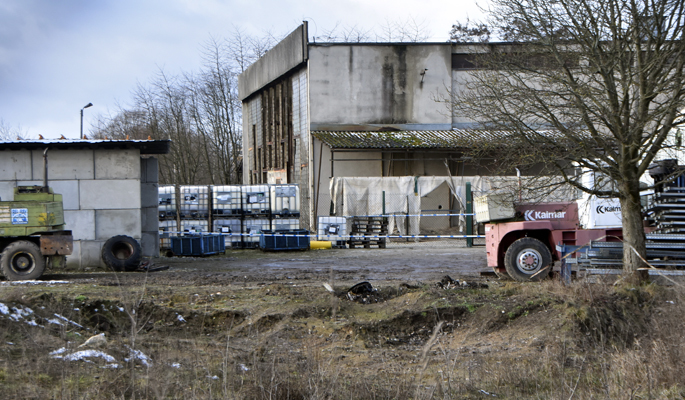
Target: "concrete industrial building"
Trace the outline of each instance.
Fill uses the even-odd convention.
[[[245,184],[272,183],[300,183],[303,225],[313,225],[316,215],[329,215],[329,178],[385,178],[380,180],[360,181],[359,186],[390,182],[392,177],[417,177],[416,182],[409,180],[402,185],[409,187],[436,177],[490,175],[479,163],[463,160],[459,150],[469,146],[476,140],[487,140],[468,118],[455,114],[448,99],[473,67],[468,61],[469,55],[478,50],[474,45],[445,43],[315,43],[308,40],[307,24],[304,23],[240,75],[239,88],[243,106],[243,167]],[[425,186],[431,193],[421,193],[420,209],[452,208],[449,185],[437,183]]]
[[[68,267],[84,268],[101,265],[100,253],[103,242],[115,235],[128,235],[139,241],[144,256],[159,256],[158,209],[158,164],[156,155],[169,153],[170,140],[57,140],[52,141],[28,141],[0,142],[0,200],[11,200],[16,186],[43,185],[43,153],[48,148],[48,182],[55,192],[63,195],[66,229],[72,230],[74,239],[74,252],[66,258]]]

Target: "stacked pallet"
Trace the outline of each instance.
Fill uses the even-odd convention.
[[[372,246],[378,246],[378,248],[386,248],[386,237],[388,233],[387,220],[382,217],[353,217],[351,227],[350,238],[348,242],[349,248],[354,248],[357,246],[362,246],[365,248],[369,248]]]
[[[675,160],[662,160],[649,167],[650,176],[654,179],[656,186],[652,207],[648,211],[655,229],[653,233],[672,234],[685,234],[685,175],[682,166],[678,166]]]

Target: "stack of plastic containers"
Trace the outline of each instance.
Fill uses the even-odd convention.
[[[213,232],[224,233],[225,244],[226,248],[242,248],[242,239],[241,235],[242,229],[242,194],[240,185],[226,185],[222,186],[212,186],[212,206]]]
[[[252,216],[265,217],[270,215],[270,210],[269,193],[270,195],[269,185],[246,185],[241,187],[242,201],[242,209],[245,216]]]
[[[293,184],[277,184],[269,186],[270,196],[270,207],[272,218],[299,218],[300,214],[300,204],[299,185]]]
[[[257,216],[253,217],[246,217],[243,221],[243,226],[242,230],[243,234],[243,248],[256,248],[259,246],[260,238],[262,231],[269,230],[271,222],[268,217],[262,217]]]
[[[212,232],[224,234],[226,248],[255,248],[260,246],[260,235],[264,231],[285,233],[289,231],[298,231],[300,227],[300,193],[298,184],[280,184],[270,185],[255,185],[179,186],[159,186],[159,225],[161,246],[164,250],[170,248],[167,239],[171,236]],[[343,235],[346,229],[343,222]]]
[[[347,220],[345,217],[340,217],[320,216],[318,220],[317,239],[321,241],[331,241],[333,247],[340,248],[346,248]]]
[[[229,185],[225,186],[212,186],[212,207],[214,218],[231,218],[240,217],[242,214],[242,201],[241,186],[237,185]]]
[[[269,196],[270,194],[269,185],[245,185],[241,187],[242,200],[243,222],[242,230],[243,236],[243,248],[255,248],[259,246],[259,240],[262,230],[268,230],[271,228],[270,213],[271,215]]]
[[[215,219],[213,222],[213,232],[224,234],[225,244],[225,248],[233,248],[235,249],[243,247],[242,242],[242,219],[238,217],[236,218],[229,218]]]
[[[181,186],[180,191],[180,208],[181,218],[185,219],[194,220],[207,219],[209,214],[209,188],[206,186]]]
[[[158,188],[159,210],[159,219],[162,220],[172,219],[175,218],[176,212],[175,190],[175,186],[161,186]]]

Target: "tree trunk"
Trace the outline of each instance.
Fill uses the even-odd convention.
[[[626,186],[622,191],[624,195],[620,199],[622,214],[623,236],[624,243],[623,260],[624,279],[631,283],[638,284],[648,280],[648,274],[640,273],[638,269],[646,266],[645,262],[646,256],[645,235],[640,201],[639,188],[639,184],[638,180],[628,179],[622,184]]]

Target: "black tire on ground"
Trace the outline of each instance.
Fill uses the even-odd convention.
[[[517,281],[523,282],[532,281],[537,281],[547,277],[551,268],[547,268],[552,264],[552,257],[549,249],[544,243],[537,239],[528,237],[524,237],[511,244],[505,253],[504,262],[506,270],[510,277]]]
[[[101,254],[103,262],[110,268],[115,271],[132,271],[138,269],[142,256],[142,252],[140,244],[134,239],[128,236],[122,235],[117,235],[107,240],[102,248]]]
[[[19,280],[31,280],[38,279],[43,273],[45,269],[45,259],[41,252],[39,246],[32,242],[23,240],[10,243],[2,252],[2,258],[0,262],[2,268],[2,272],[6,279],[14,281]]]

